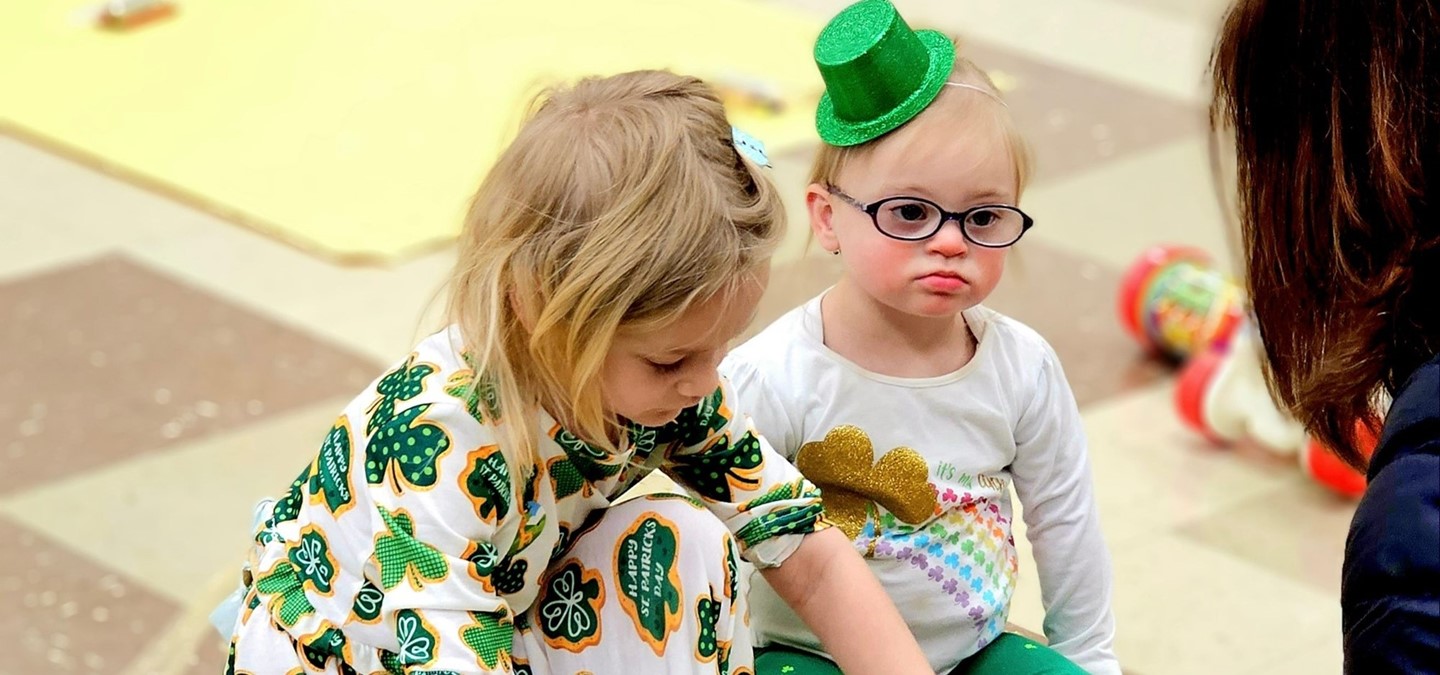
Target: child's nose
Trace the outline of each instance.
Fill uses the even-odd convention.
[[[944,223],[939,230],[928,241],[928,248],[932,251],[948,257],[961,256],[968,252],[969,243],[964,236],[961,223],[951,220]]]
[[[680,381],[677,389],[684,397],[698,399],[710,395],[719,385],[718,369],[712,368],[705,368],[703,369],[696,369],[696,373],[688,375]]]

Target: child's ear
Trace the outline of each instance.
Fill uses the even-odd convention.
[[[815,240],[826,251],[833,254],[839,252],[840,245],[835,235],[832,222],[834,213],[834,209],[832,201],[833,197],[825,186],[817,183],[813,183],[808,186],[805,198],[806,206]]]

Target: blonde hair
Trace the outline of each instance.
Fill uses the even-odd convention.
[[[775,187],[733,147],[731,127],[715,91],[698,79],[660,71],[640,71],[582,81],[539,95],[516,138],[500,156],[476,193],[464,226],[449,301],[449,318],[458,326],[479,382],[493,388],[499,404],[479,411],[497,427],[502,450],[517,485],[533,467],[538,440],[532,413],[539,406],[579,438],[607,452],[619,451],[620,423],[604,412],[599,377],[609,349],[620,330],[649,330],[668,324],[697,301],[732,292],[769,257],[784,230],[783,209]]]
[[[999,103],[1003,97],[986,72],[962,55],[957,45],[955,62],[948,82],[981,88],[983,92],[961,87],[943,87],[932,103],[915,119],[920,119],[932,111],[942,109],[955,116],[989,115],[1004,131],[1007,148],[1015,162],[1017,197],[1023,192],[1031,177],[1032,167],[1029,146],[1019,131],[1007,107]],[[813,163],[809,183],[833,187],[838,176],[851,162],[869,155],[881,144],[896,136],[894,131],[866,143],[845,147],[822,144]]]

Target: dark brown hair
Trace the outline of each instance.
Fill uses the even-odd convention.
[[[1212,127],[1235,134],[1238,199],[1249,287],[1273,394],[1321,441],[1358,469],[1367,463],[1356,445],[1356,421],[1377,425],[1376,396],[1394,393],[1414,370],[1440,352],[1440,224],[1433,206],[1440,190],[1440,3],[1433,0],[1240,0],[1228,13],[1212,61],[1215,82]]]

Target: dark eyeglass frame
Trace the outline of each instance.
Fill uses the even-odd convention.
[[[921,241],[934,237],[947,222],[954,220],[959,224],[963,236],[969,243],[986,248],[1007,248],[1017,243],[1034,224],[1034,220],[1017,207],[1005,204],[982,204],[960,212],[949,211],[929,199],[903,195],[888,197],[866,204],[849,195],[835,186],[829,185],[827,191],[846,203],[869,215],[877,231],[887,237],[902,241]],[[901,200],[909,202],[919,202],[929,205],[942,215],[932,230],[920,236],[910,237],[901,237],[885,231],[879,224],[878,214],[885,204]],[[996,244],[977,241],[968,230],[966,223],[969,216],[977,211],[998,209],[1010,211],[1022,217],[1022,226],[1020,231],[1011,241],[1001,244]]]

